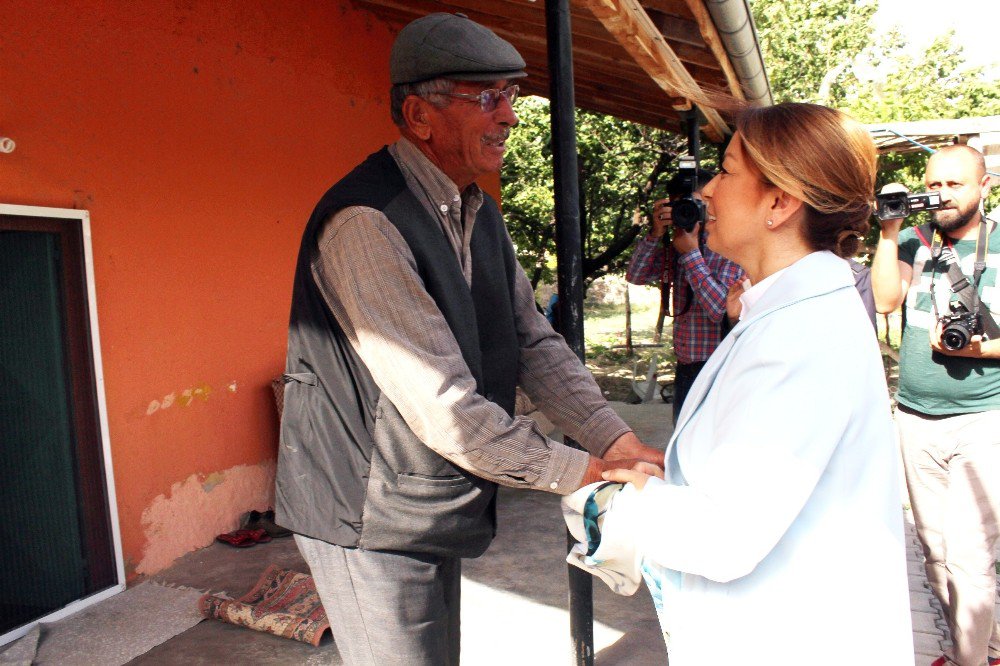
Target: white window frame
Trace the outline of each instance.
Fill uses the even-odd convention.
[[[108,506],[117,574],[117,584],[72,602],[64,607],[10,631],[0,636],[0,647],[25,635],[38,624],[56,621],[76,613],[125,590],[125,573],[111,452],[97,310],[97,300],[93,264],[92,241],[89,212],[84,210],[5,204],[0,204],[0,216],[14,216],[62,219],[69,224],[78,224],[81,230],[86,278],[86,289],[89,310],[88,315],[91,334],[91,345],[100,431]]]

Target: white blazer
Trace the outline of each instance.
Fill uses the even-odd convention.
[[[665,456],[666,482],[653,481],[638,493],[621,493],[604,521],[627,521],[625,532],[645,558],[673,588],[664,599],[670,619],[670,666],[843,664],[910,665],[914,663],[896,442],[880,351],[847,263],[829,252],[815,252],[786,269],[712,355],[689,392]]]

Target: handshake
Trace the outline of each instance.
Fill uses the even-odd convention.
[[[619,437],[608,449],[602,458],[591,457],[591,461],[580,487],[603,480],[616,481],[626,483],[631,482],[641,489],[649,478],[655,476],[660,479],[664,478],[663,466],[664,452],[642,443],[634,433],[630,432]]]

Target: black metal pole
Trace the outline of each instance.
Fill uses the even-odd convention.
[[[698,106],[692,105],[690,109],[684,112],[682,115],[686,130],[689,154],[696,157],[700,155],[700,127]]]
[[[561,332],[569,347],[584,361],[582,251],[576,138],[575,131],[572,49],[569,4],[569,0],[546,0],[545,7],[550,85],[550,101],[553,154],[558,286],[558,308]],[[592,581],[590,574],[568,564],[570,627],[576,665],[592,666],[594,662],[593,630]],[[567,534],[568,546],[576,541]],[[570,439],[567,444],[576,445]]]

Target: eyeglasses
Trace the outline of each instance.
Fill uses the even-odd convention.
[[[519,86],[515,84],[502,89],[487,89],[478,94],[448,92],[436,93],[439,94],[474,101],[478,101],[481,107],[484,112],[491,112],[495,110],[499,104],[501,97],[505,97],[512,106],[517,99],[519,92]]]

